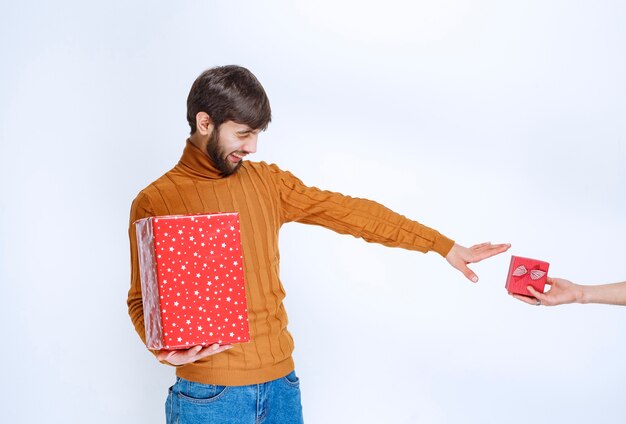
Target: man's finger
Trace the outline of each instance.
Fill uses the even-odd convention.
[[[474,250],[474,257],[472,262],[479,262],[485,259],[504,252],[510,248],[511,244],[500,244],[498,245],[486,246],[480,249]]]
[[[168,359],[171,353],[172,352],[166,351],[162,351],[157,354],[157,358],[160,362],[161,361],[167,360],[167,357]]]
[[[196,356],[199,358],[205,357],[218,352],[220,345],[216,343],[213,344],[205,347],[204,347],[199,351],[198,351]]]
[[[509,244],[499,244],[497,245],[492,245],[489,247],[485,249],[485,253],[489,254],[489,256],[492,256],[506,251],[512,246]]]
[[[197,353],[201,351],[203,347],[201,346],[195,346],[191,348],[184,352],[184,356],[187,358],[189,358],[194,357]]]
[[[458,268],[465,276],[467,278],[471,281],[475,283],[479,280],[477,275],[470,269],[466,266],[462,266]]]
[[[476,250],[483,250],[496,249],[500,249],[504,248],[505,250],[511,247],[510,243],[494,244],[490,242],[485,242],[487,243],[483,243],[476,245],[473,246],[469,249]]]
[[[186,350],[161,351],[157,356],[158,361],[167,361],[174,365],[180,365],[193,362],[208,356],[215,354],[220,353],[233,347],[232,345],[225,345],[213,344],[205,347],[198,345]]]
[[[205,348],[200,352],[197,354],[195,360],[201,359],[205,357],[220,353],[233,347],[232,345],[223,345],[221,346],[216,344]]]
[[[195,346],[185,350],[171,350],[164,359],[168,360],[174,356],[176,356],[178,361],[186,361],[195,356],[202,348],[202,346]]]

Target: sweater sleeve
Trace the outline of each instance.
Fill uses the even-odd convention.
[[[401,215],[376,202],[367,199],[355,198],[338,193],[307,186],[289,172],[283,171],[272,165],[272,170],[278,178],[281,207],[281,218],[284,223],[293,221],[308,224],[319,225],[341,234],[349,234],[363,239],[368,242],[378,243],[390,247],[397,247],[424,252],[433,250],[445,257],[455,242],[437,231]]]

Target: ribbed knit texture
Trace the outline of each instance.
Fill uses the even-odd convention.
[[[266,382],[286,375],[294,369],[292,356],[294,342],[287,328],[287,316],[283,303],[285,291],[279,278],[278,232],[282,224],[292,221],[322,226],[343,234],[350,234],[370,242],[424,252],[433,250],[445,257],[454,242],[432,229],[410,220],[373,201],[355,198],[306,186],[290,173],[279,169],[276,165],[246,161],[236,173],[227,177],[221,177],[205,153],[187,141],[181,160],[174,168],[140,192],[132,204],[129,231],[131,251],[131,285],[128,295],[129,314],[139,335],[145,343],[145,333],[134,221],[149,216],[225,212],[239,212],[251,341],[219,354],[176,368],[177,375],[186,379],[207,384],[226,385],[246,385]]]

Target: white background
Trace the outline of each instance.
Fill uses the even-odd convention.
[[[626,7],[623,1],[510,1],[478,0],[398,1],[151,2],[145,1],[39,2],[1,0],[0,13],[0,229],[1,422],[10,423],[163,423],[163,405],[174,371],[157,363],[135,335],[124,304],[129,283],[128,211],[137,192],[178,162],[187,134],[185,100],[193,79],[207,67],[232,63],[246,66],[258,76],[272,101],[273,122],[260,139],[257,159],[276,163],[312,185],[378,201],[467,245],[489,240],[514,244],[509,253],[474,266],[482,281],[471,285],[434,252],[426,255],[368,244],[321,228],[289,223],[281,233],[282,273],[307,423],[555,423],[620,423],[626,421],[626,308],[594,305],[535,308],[510,298],[503,287],[511,253],[550,261],[550,274],[593,285],[626,279]]]

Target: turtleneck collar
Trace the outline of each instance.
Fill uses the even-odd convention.
[[[181,158],[177,166],[181,171],[191,176],[201,179],[219,179],[223,177],[220,171],[216,168],[214,164],[209,158],[207,154],[193,144],[188,138]]]

